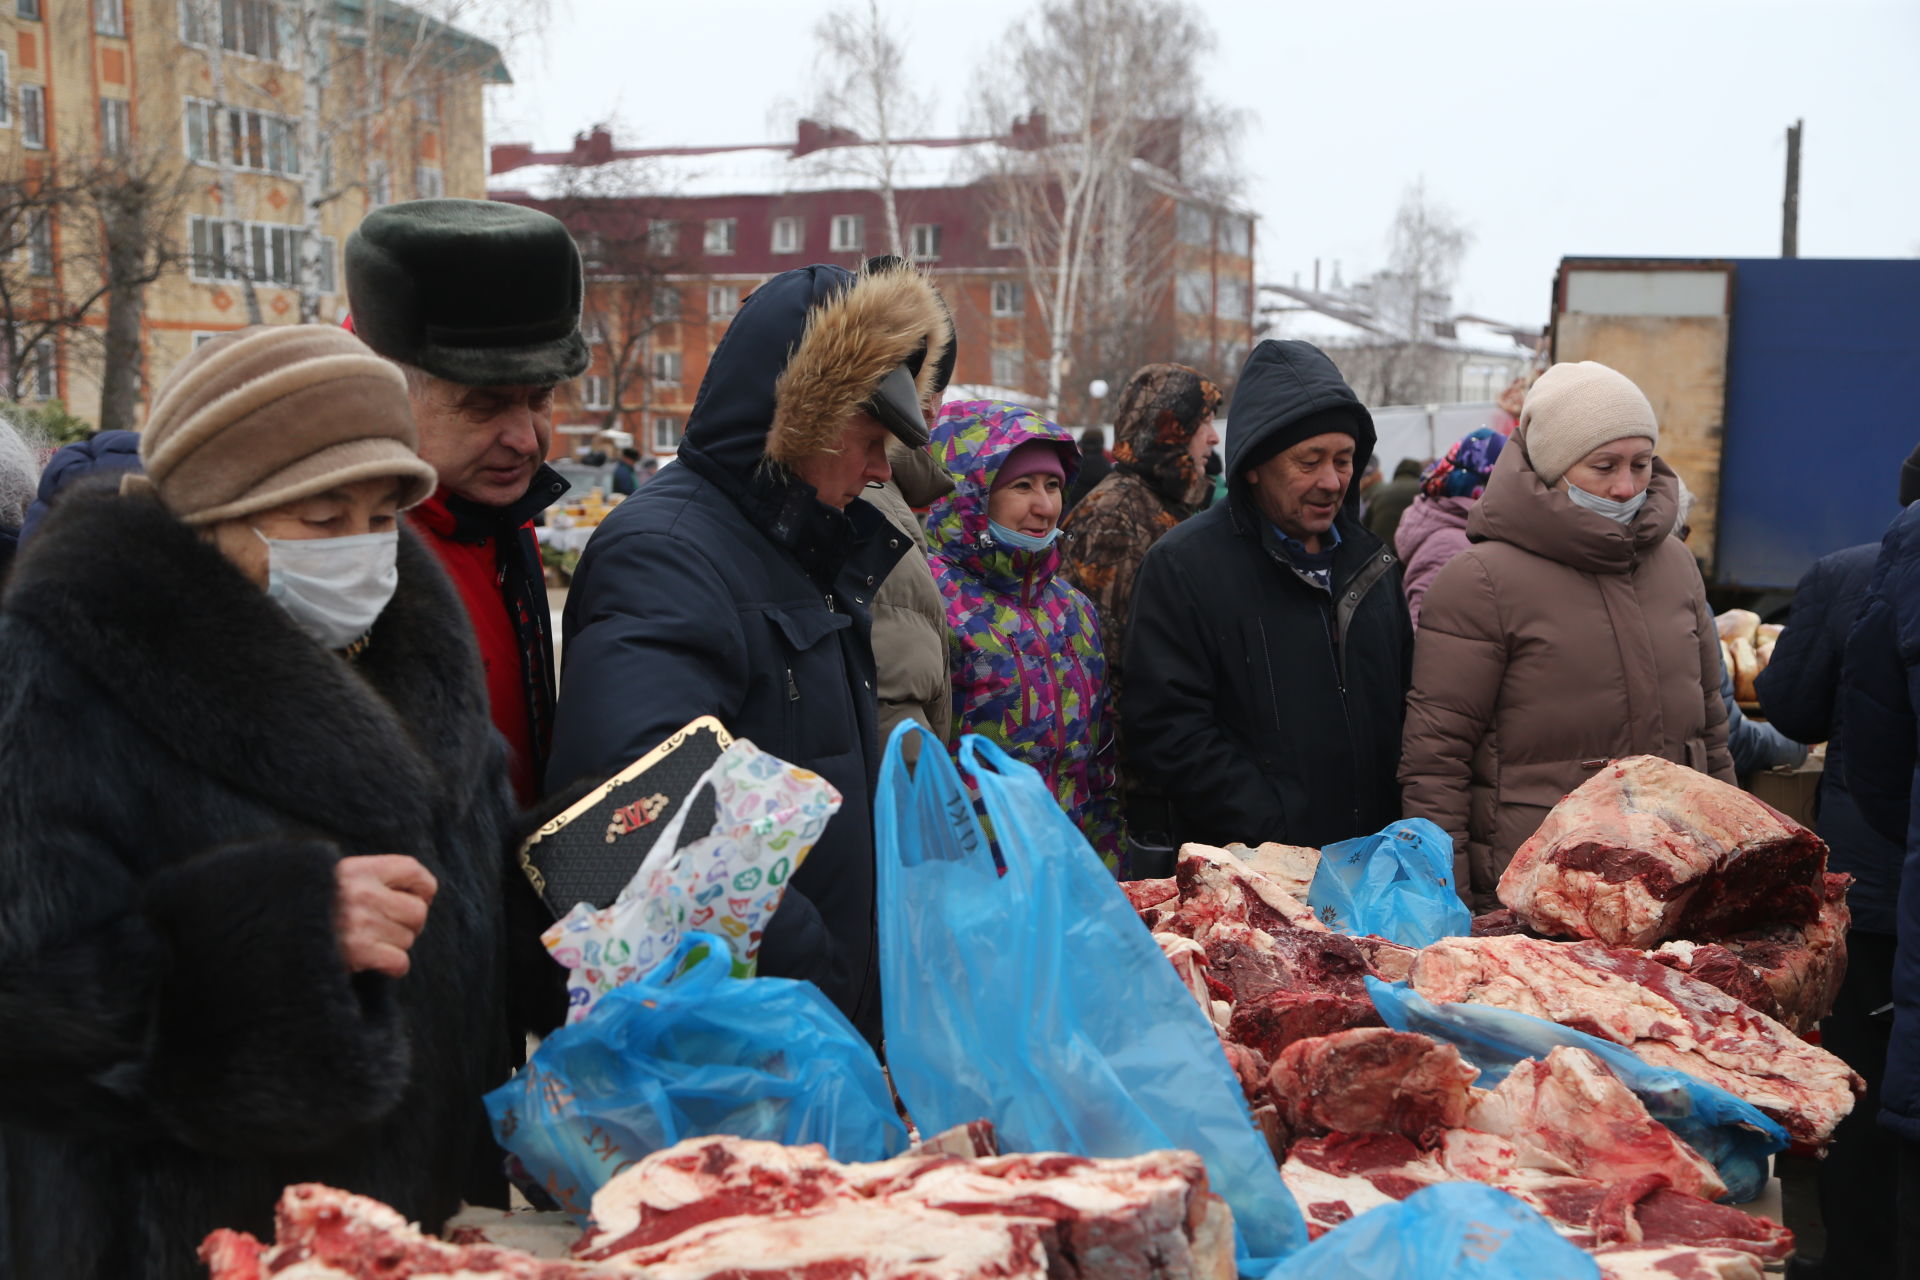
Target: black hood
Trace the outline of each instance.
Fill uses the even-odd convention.
[[[1352,471],[1355,479],[1362,475],[1376,445],[1376,435],[1371,416],[1325,354],[1311,344],[1295,340],[1264,340],[1255,347],[1242,368],[1231,402],[1226,432],[1225,455],[1229,493],[1238,497],[1246,487],[1243,460],[1258,455],[1262,444],[1284,434],[1308,418],[1331,411],[1350,417],[1356,445]],[[1359,496],[1357,483],[1349,483],[1343,508],[1357,517]]]

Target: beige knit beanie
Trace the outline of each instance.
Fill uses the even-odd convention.
[[[1558,483],[1572,465],[1600,446],[1627,437],[1646,437],[1657,445],[1659,431],[1654,412],[1645,395],[1630,379],[1606,365],[1589,361],[1556,364],[1543,373],[1528,392],[1520,416],[1520,429],[1531,468],[1549,488]]]
[[[346,330],[326,325],[255,326],[210,340],[182,362],[160,388],[138,446],[146,476],[130,478],[123,490],[149,484],[166,507],[185,524],[201,525],[251,514],[362,479],[390,476],[408,481],[400,506],[411,507],[431,495],[437,484],[436,472],[415,454],[416,434],[403,374]]]

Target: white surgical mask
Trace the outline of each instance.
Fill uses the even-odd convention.
[[[1568,481],[1567,495],[1576,505],[1624,525],[1630,522],[1644,505],[1649,491],[1644,490],[1623,502],[1590,493]]]
[[[998,544],[1006,548],[1032,552],[1043,551],[1052,546],[1062,531],[1057,524],[1044,535],[1030,535],[1006,527],[990,520],[989,525],[991,535]]]
[[[327,650],[342,650],[366,634],[390,600],[397,586],[398,529],[360,535],[296,540],[270,539],[254,530],[269,547],[268,597],[276,601],[301,629]]]

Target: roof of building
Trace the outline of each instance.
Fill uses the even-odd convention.
[[[377,14],[384,29],[384,39],[401,54],[420,37],[444,38],[482,73],[489,84],[511,85],[513,81],[498,47],[485,39],[444,22],[397,0],[334,0],[335,9],[341,16],[344,37],[352,39],[365,24],[370,4],[378,4]]]
[[[1262,337],[1303,340],[1332,347],[1394,343],[1404,340],[1396,327],[1383,318],[1365,295],[1367,290],[1319,291],[1293,286],[1263,284],[1258,287],[1264,297],[1259,311],[1266,326]],[[1426,316],[1424,342],[1438,348],[1492,356],[1532,356],[1537,350],[1538,332],[1471,314],[1452,316]]]
[[[537,152],[528,144],[504,143],[493,146],[489,194],[542,200],[568,197],[629,198],[685,198],[875,190],[878,158],[876,145],[844,130],[802,120],[795,143],[617,148],[603,127],[578,135],[568,152]],[[1043,151],[1017,133],[1004,138],[981,136],[906,139],[893,143],[893,186],[898,190],[929,190],[962,187],[1033,162]],[[1232,206],[1194,190],[1161,165],[1136,157],[1130,162],[1134,172],[1160,190],[1219,207]]]

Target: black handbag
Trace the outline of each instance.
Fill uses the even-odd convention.
[[[690,806],[679,842],[682,847],[710,832],[716,811],[712,787],[695,787],[733,741],[718,720],[708,715],[690,723],[539,829],[519,850],[520,865],[539,895],[557,919],[582,902],[600,908],[610,905],[629,882],[673,817],[685,806]]]

